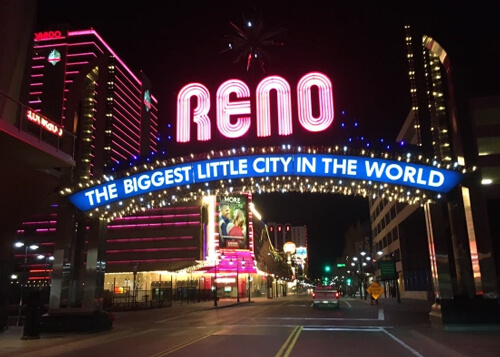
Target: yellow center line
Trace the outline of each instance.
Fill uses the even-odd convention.
[[[288,357],[290,354],[303,328],[303,326],[297,326],[292,332],[287,339],[278,352],[275,356],[276,357]]]
[[[172,353],[176,351],[186,347],[197,342],[206,338],[212,335],[212,333],[209,333],[204,335],[176,346],[166,350],[162,351],[150,356],[151,357],[162,357]]]

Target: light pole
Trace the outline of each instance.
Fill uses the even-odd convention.
[[[20,321],[22,313],[23,298],[25,285],[27,284],[28,278],[27,268],[28,258],[28,249],[35,250],[39,248],[39,246],[35,244],[28,245],[22,242],[17,242],[13,245],[18,248],[25,247],[24,261],[22,279],[21,277],[20,295],[19,308],[19,312],[17,321],[16,326],[19,326]]]
[[[216,307],[218,306],[217,291],[217,270],[218,260],[216,256],[215,260],[214,269],[214,307]]]

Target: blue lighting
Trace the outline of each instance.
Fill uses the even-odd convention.
[[[68,196],[69,200],[77,207],[83,211],[156,191],[202,183],[216,182],[221,180],[244,179],[259,177],[279,177],[283,176],[337,178],[342,179],[367,180],[409,187],[443,193],[448,192],[462,180],[462,173],[426,165],[416,164],[383,159],[340,155],[314,154],[287,154],[275,155],[260,154],[255,155],[211,159],[191,162],[155,169],[124,177],[85,189]],[[272,161],[275,165],[267,164]]]
[[[401,141],[400,144],[402,146],[404,146],[405,142],[403,141]]]
[[[357,121],[356,123],[355,121],[354,126],[357,127],[358,125]]]
[[[343,109],[341,113],[343,115],[345,115],[345,111]]]
[[[347,140],[350,142],[352,142],[352,138],[351,137]]]
[[[341,127],[345,127],[345,123],[341,123]]]

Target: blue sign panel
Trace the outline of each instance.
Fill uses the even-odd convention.
[[[68,197],[71,202],[81,210],[85,211],[125,199],[151,192],[198,183],[222,180],[258,177],[295,176],[308,177],[342,178],[356,180],[364,180],[404,186],[441,193],[445,193],[449,191],[461,181],[463,175],[458,172],[430,166],[390,160],[351,156],[316,154],[265,154],[261,155],[239,156],[206,160],[171,166],[144,172],[104,183],[75,193]]]

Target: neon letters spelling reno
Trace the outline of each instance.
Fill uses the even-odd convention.
[[[311,132],[320,132],[329,128],[334,121],[334,106],[332,85],[330,79],[324,74],[317,72],[313,72],[303,75],[297,85],[297,91],[298,121],[303,128]],[[250,89],[243,81],[236,79],[230,79],[219,85],[216,96],[216,125],[219,133],[228,138],[240,138],[248,132],[251,126],[251,114]],[[256,89],[255,117],[256,123],[256,132],[258,137],[271,137],[271,110],[270,95],[271,91],[276,91],[278,119],[278,135],[285,136],[293,134],[291,88],[285,79],[279,76],[268,76],[259,83]],[[180,90],[177,100],[177,121],[176,130],[177,142],[184,143],[191,141],[191,115],[193,121],[197,126],[197,141],[211,141],[211,120],[209,116],[210,106],[210,91],[201,83],[190,83]],[[312,93],[312,87],[316,87],[318,91],[319,113],[315,116],[313,112]],[[191,107],[193,96],[198,100],[195,108]],[[236,102],[230,99],[231,95],[236,96]]]

